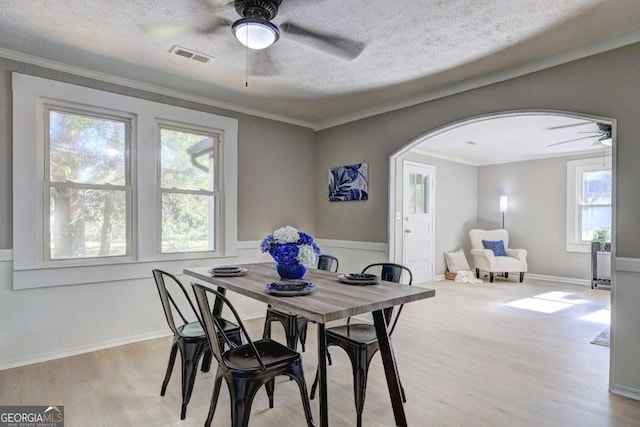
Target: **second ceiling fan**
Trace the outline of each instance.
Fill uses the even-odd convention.
[[[589,134],[589,135],[581,137],[550,144],[547,146],[550,147],[560,145],[571,142],[580,140],[597,138],[595,142],[594,140],[594,145],[601,144],[607,146],[612,146],[612,125],[605,123],[601,123],[597,122],[599,123],[595,123],[599,129],[596,131],[592,131],[578,132],[581,133]],[[549,128],[549,130],[578,126],[593,124],[591,123],[580,123],[578,124],[566,125]]]

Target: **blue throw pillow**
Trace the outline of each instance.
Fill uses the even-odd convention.
[[[504,243],[502,240],[496,241],[492,241],[482,240],[483,245],[485,249],[489,249],[493,251],[495,256],[506,256],[506,252],[505,250]]]

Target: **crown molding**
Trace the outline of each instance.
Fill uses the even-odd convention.
[[[308,128],[315,130],[316,125],[313,123],[284,116],[238,105],[215,100],[211,98],[192,94],[136,80],[129,79],[113,75],[55,61],[3,48],[0,48],[0,57],[29,64],[102,81],[108,83],[114,84],[179,99],[198,103],[227,110]]]
[[[418,96],[398,102],[361,110],[338,118],[330,118],[313,122],[302,120],[215,100],[210,98],[179,91],[148,83],[142,82],[38,57],[0,47],[0,57],[73,74],[110,83],[203,104],[227,110],[299,126],[319,131],[378,115],[405,108],[519,77],[556,66],[629,45],[640,41],[640,27],[634,29],[622,32],[608,39],[597,42],[521,66],[490,74],[485,76],[456,83],[435,91],[428,91]]]

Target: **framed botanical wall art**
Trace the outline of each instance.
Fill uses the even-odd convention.
[[[354,164],[336,167],[329,169],[328,181],[329,201],[343,201],[368,200],[368,163]]]

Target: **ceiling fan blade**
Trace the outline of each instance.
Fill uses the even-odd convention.
[[[546,146],[549,147],[555,146],[571,142],[586,139],[595,138],[599,136],[597,135],[591,135],[593,136],[589,136],[573,139],[564,141],[548,145]]]
[[[211,5],[216,6],[224,6],[228,4],[233,2],[235,0],[201,0]]]
[[[196,27],[195,31],[200,34],[211,34],[216,32],[223,28],[231,26],[233,22],[229,19],[221,17],[216,17],[209,23],[202,26]]]
[[[280,74],[280,69],[274,60],[270,49],[264,49],[260,50],[250,50],[248,58],[250,71],[250,75],[265,77]]]
[[[286,22],[280,25],[280,29],[289,36],[293,40],[304,44],[308,46],[345,60],[350,61],[358,57],[365,48],[365,43],[350,39],[345,38],[337,35],[317,32],[309,29],[304,28],[289,22]]]
[[[545,128],[548,130],[552,130],[561,129],[572,127],[582,126],[590,124],[592,124],[595,122],[583,122],[579,123],[570,124],[566,125],[563,125]]]

